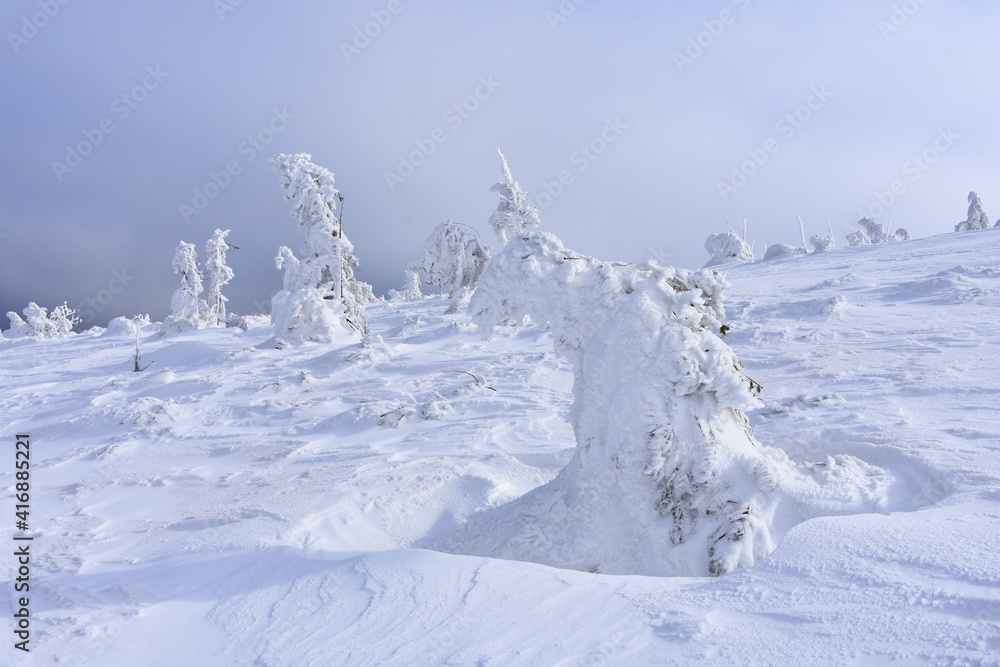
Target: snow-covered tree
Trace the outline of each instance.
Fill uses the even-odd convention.
[[[31,301],[26,308],[22,311],[25,316],[25,321],[29,329],[29,335],[36,336],[44,336],[54,333],[54,328],[48,317],[47,309],[38,305]]]
[[[831,236],[826,236],[814,235],[809,239],[814,248],[815,253],[825,252],[836,248],[835,239]]]
[[[422,296],[420,274],[413,268],[406,269],[406,278],[403,288],[400,290],[390,289],[389,294],[390,300],[396,301],[401,300],[414,299]]]
[[[231,281],[234,276],[234,272],[226,263],[228,248],[235,248],[226,239],[231,230],[224,230],[216,229],[213,235],[206,243],[205,250],[206,256],[205,267],[209,280],[209,284],[206,302],[208,306],[204,318],[208,326],[213,327],[225,326],[227,319],[226,304],[228,300],[222,293],[222,288]]]
[[[886,228],[871,217],[866,217],[857,221],[860,229],[847,235],[847,240],[850,246],[855,246],[881,244],[909,240],[910,236],[909,232],[903,228],[898,229],[895,233],[887,233]]]
[[[176,250],[173,261],[173,271],[181,276],[181,285],[174,293],[171,300],[172,313],[163,321],[162,333],[172,332],[176,333],[203,328],[205,323],[204,316],[208,305],[200,298],[203,291],[203,276],[198,267],[197,251],[194,245],[181,241]]]
[[[959,223],[955,226],[955,231],[960,232],[976,230],[989,228],[991,226],[988,216],[984,213],[980,199],[977,193],[973,191],[968,194],[969,207],[966,220]],[[997,223],[1000,224],[1000,219]]]
[[[886,236],[884,226],[879,223],[872,217],[866,217],[859,220],[858,225],[862,228],[850,234],[846,237],[850,246],[868,245],[882,243]]]
[[[14,311],[8,311],[7,316],[10,323],[10,327],[6,333],[7,338],[17,338],[29,335],[29,329],[27,323],[23,320],[19,314]]]
[[[491,215],[489,222],[497,234],[501,246],[505,245],[509,240],[525,231],[528,227],[540,225],[540,219],[537,208],[530,204],[526,194],[514,179],[502,150],[498,149],[502,164],[503,180],[492,187],[490,191],[498,193],[501,201],[496,211]]]
[[[555,479],[509,504],[477,513],[447,547],[455,551],[531,561],[595,572],[659,575],[717,575],[754,564],[769,553],[787,530],[807,516],[875,510],[883,503],[878,470],[848,456],[833,457],[815,466],[791,461],[782,451],[757,444],[743,411],[760,405],[754,393],[760,388],[743,373],[735,354],[717,333],[723,316],[724,276],[711,270],[693,271],[663,267],[654,262],[639,266],[604,263],[566,248],[555,235],[534,231],[514,238],[487,266],[469,309],[485,335],[498,323],[528,315],[538,324],[550,323],[555,348],[570,360],[574,369],[573,404],[570,414],[577,443],[573,457]]]
[[[371,286],[356,279],[354,273],[359,264],[352,245],[343,233],[342,220],[336,214],[338,203],[342,204],[344,198],[334,186],[334,174],[312,162],[310,154],[300,153],[292,155],[281,154],[271,159],[271,165],[278,177],[286,199],[293,204],[292,216],[297,222],[305,238],[298,258],[288,247],[280,247],[275,264],[285,270],[284,289],[272,298],[272,319],[276,327],[276,335],[290,341],[300,340],[331,341],[338,325],[364,333],[368,330],[364,309],[372,295]],[[324,315],[317,309],[324,304],[330,312]],[[333,327],[325,332],[318,329],[328,324]]]
[[[62,336],[72,333],[73,328],[81,322],[77,310],[71,308],[65,303],[53,309],[51,313],[45,308],[40,306],[33,302],[29,302],[28,306],[23,309],[24,320],[15,311],[9,311],[7,315],[11,325],[7,333],[7,338],[32,337],[51,337]]]
[[[425,242],[423,255],[413,265],[423,284],[442,290],[454,298],[467,291],[475,289],[477,282],[489,259],[489,249],[481,240],[478,233],[471,227],[449,220],[437,226]]]
[[[705,243],[705,248],[711,256],[709,261],[705,264],[705,268],[735,262],[753,260],[753,252],[749,245],[735,233],[730,232],[709,235]]]

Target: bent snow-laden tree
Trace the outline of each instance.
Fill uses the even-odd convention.
[[[736,234],[732,232],[709,235],[705,243],[705,248],[709,253],[711,257],[704,267],[712,267],[733,262],[753,261],[753,252],[750,246]]]
[[[550,323],[556,348],[570,359],[574,368],[572,420],[577,446],[571,461],[553,481],[508,504],[478,512],[445,548],[454,551],[522,560],[595,572],[658,575],[718,575],[753,564],[768,554],[791,526],[812,516],[867,511],[880,507],[889,478],[879,470],[848,456],[833,457],[815,466],[794,463],[782,452],[756,443],[743,412],[759,403],[732,349],[716,334],[723,314],[724,277],[710,269],[696,272],[659,266],[654,261],[642,266],[603,263],[567,249],[552,234],[537,232],[513,239],[487,266],[469,309],[486,335],[496,323],[529,315],[537,323]]]
[[[503,180],[492,186],[491,191],[498,193],[501,201],[496,211],[491,215],[489,222],[497,234],[501,246],[506,245],[510,239],[524,232],[529,226],[540,226],[540,219],[537,208],[530,204],[526,194],[514,179],[502,150],[497,148],[502,164]]]
[[[411,268],[419,277],[422,283],[447,293],[453,301],[451,310],[457,309],[458,305],[468,300],[474,290],[490,256],[489,250],[475,230],[469,226],[449,220],[437,226],[425,242],[424,252]]]
[[[277,268],[285,270],[284,289],[272,298],[272,318],[277,336],[290,342],[312,341],[330,342],[346,329],[364,333],[368,330],[364,308],[372,297],[371,286],[356,279],[354,273],[359,264],[352,245],[343,233],[342,221],[335,211],[344,198],[334,186],[334,174],[313,162],[309,154],[301,153],[292,155],[278,155],[271,159],[272,167],[277,174],[286,199],[293,204],[292,216],[298,224],[304,236],[299,258],[288,247],[281,247],[276,258]]]
[[[204,317],[208,326],[213,327],[224,326],[227,318],[226,304],[228,300],[222,293],[222,288],[234,278],[234,272],[226,263],[227,253],[230,248],[237,249],[226,240],[231,230],[224,230],[216,229],[213,235],[206,243],[205,249],[206,255],[205,268],[208,274],[209,280],[208,294],[206,299],[207,307]]]
[[[174,293],[171,300],[172,313],[163,321],[161,333],[177,333],[205,327],[204,315],[208,306],[200,297],[204,290],[202,274],[198,267],[197,251],[194,245],[181,241],[176,250],[173,262],[174,272],[181,276],[181,285]]]
[[[959,223],[955,226],[955,232],[962,232],[989,228],[991,226],[988,216],[984,213],[980,199],[977,193],[973,191],[968,194],[969,207],[966,220]],[[998,220],[998,225],[1000,225],[1000,220]]]

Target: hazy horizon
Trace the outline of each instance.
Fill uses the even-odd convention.
[[[96,304],[87,326],[137,312],[163,318],[178,280],[170,266],[180,240],[202,247],[215,228],[232,229],[234,279],[227,291],[232,312],[256,313],[282,281],[273,259],[280,244],[297,250],[302,241],[267,159],[277,153],[305,152],[334,173],[345,198],[345,229],[377,294],[402,285],[405,269],[435,225],[449,218],[475,227],[489,244],[495,241],[487,221],[499,200],[489,189],[501,177],[496,148],[502,146],[516,178],[540,208],[543,225],[578,251],[601,258],[700,267],[709,259],[702,245],[709,234],[742,227],[744,216],[758,255],[768,243],[799,243],[798,214],[810,235],[833,229],[841,245],[863,211],[918,238],[951,231],[965,217],[967,193],[976,189],[992,221],[1000,214],[996,91],[980,81],[1000,60],[991,39],[1000,11],[993,3],[862,2],[810,5],[743,0],[706,2],[440,3],[430,6],[395,0],[341,6],[313,3],[288,7],[220,0],[177,6],[143,2],[114,7],[41,0],[0,9],[7,44],[0,65],[11,96],[4,110],[0,234],[0,314],[35,301],[43,306]]]

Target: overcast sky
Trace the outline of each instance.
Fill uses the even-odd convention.
[[[146,313],[161,320],[179,280],[171,271],[172,252],[181,239],[200,247],[216,228],[232,229],[234,279],[228,290],[234,312],[256,313],[282,282],[272,260],[280,244],[298,250],[301,240],[267,158],[276,153],[306,152],[334,173],[346,200],[344,226],[362,262],[361,276],[380,294],[403,283],[403,272],[435,225],[449,218],[474,226],[492,244],[488,220],[498,201],[489,188],[501,177],[496,147],[503,147],[516,178],[539,205],[544,226],[580,252],[607,259],[701,266],[707,261],[704,238],[746,218],[758,255],[768,243],[798,243],[797,214],[805,220],[808,234],[825,233],[829,221],[841,243],[865,209],[919,237],[948,232],[965,217],[967,192],[977,190],[991,219],[1000,216],[1000,93],[1000,8],[995,1],[841,0],[833,3],[754,0],[419,1],[265,3],[253,0],[89,3],[69,0],[18,0],[3,4],[0,218],[0,313],[28,304],[89,306],[88,324],[104,324],[110,316]]]

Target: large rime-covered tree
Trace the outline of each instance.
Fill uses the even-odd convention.
[[[981,201],[977,193],[973,191],[968,194],[969,207],[966,220],[959,223],[955,226],[955,232],[962,232],[990,228],[990,222],[988,216],[984,213]]]
[[[334,173],[313,163],[309,154],[300,153],[292,155],[281,154],[271,159],[271,165],[277,175],[286,198],[292,205],[292,215],[304,236],[299,258],[287,247],[280,247],[275,265],[285,269],[284,289],[272,298],[272,316],[278,337],[293,341],[310,340],[326,342],[335,337],[337,324],[363,333],[367,331],[365,307],[373,295],[370,285],[357,280],[354,274],[359,265],[353,246],[344,234],[341,220],[343,197],[334,186]],[[339,204],[341,215],[337,214]]]
[[[569,359],[574,369],[573,404],[569,414],[577,444],[573,457],[555,479],[511,503],[479,512],[445,547],[451,550],[611,574],[682,575],[718,575],[753,564],[768,554],[792,526],[811,516],[879,510],[890,480],[885,473],[849,456],[836,456],[816,465],[793,462],[781,451],[756,442],[743,411],[760,405],[755,393],[760,388],[744,374],[734,352],[718,334],[723,312],[724,277],[711,270],[692,271],[661,266],[653,262],[640,266],[598,261],[570,250],[551,234],[530,231],[512,240],[488,265],[470,305],[470,314],[487,335],[495,324],[529,315],[539,325],[549,324],[557,351]]]
[[[506,159],[502,151],[497,148],[502,164],[503,180],[497,183],[490,190],[499,194],[500,202],[497,209],[491,216],[489,222],[497,234],[501,246],[505,245],[515,236],[524,232],[528,227],[541,225],[538,211],[528,200],[527,195],[514,179]]]
[[[222,288],[231,281],[234,276],[233,270],[226,263],[228,248],[235,247],[228,243],[227,238],[231,230],[224,230],[216,229],[213,235],[206,243],[205,250],[206,256],[205,269],[208,274],[209,282],[207,297],[207,309],[204,318],[209,327],[224,326],[227,317],[226,304],[228,300],[222,293]]]
[[[194,245],[181,241],[176,250],[173,261],[174,273],[181,275],[181,286],[174,292],[171,302],[172,312],[163,322],[163,332],[181,332],[204,327],[204,315],[208,305],[200,298],[204,290],[202,274],[198,267],[197,251]]]
[[[422,283],[443,291],[458,302],[462,300],[475,288],[479,278],[490,257],[489,249],[482,241],[478,233],[471,227],[449,220],[438,225],[425,242],[424,252],[412,267],[419,277]]]

